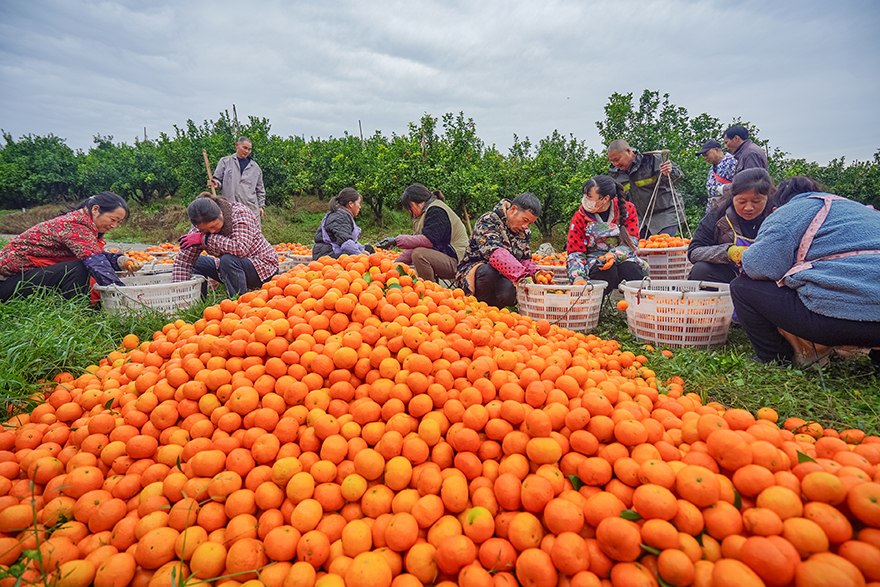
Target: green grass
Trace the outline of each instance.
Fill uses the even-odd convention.
[[[142,340],[152,340],[153,333],[178,317],[190,322],[199,319],[204,308],[222,299],[225,291],[221,286],[204,301],[183,310],[173,318],[147,309],[123,315],[110,315],[95,307],[90,306],[85,298],[65,299],[52,291],[43,291],[24,299],[14,299],[0,304],[0,413],[26,408],[32,395],[42,390],[41,380],[51,380],[58,373],[68,371],[77,375],[82,374],[87,366],[97,363],[118,346],[126,334],[134,333]]]
[[[638,340],[628,331],[625,315],[606,300],[595,335],[618,340],[625,349],[648,357],[650,366],[662,381],[677,375],[685,381],[685,391],[698,393],[705,402],[716,401],[728,407],[746,409],[753,413],[760,407],[772,407],[780,414],[780,421],[792,416],[815,420],[824,426],[837,429],[858,428],[873,434],[880,432],[880,376],[867,357],[858,359],[843,359],[835,356],[824,369],[764,366],[749,358],[754,352],[745,332],[737,326],[732,327],[726,345],[715,350],[674,349],[672,358],[663,357],[660,346],[652,354],[642,347],[646,344]]]

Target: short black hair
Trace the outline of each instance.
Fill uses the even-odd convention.
[[[744,141],[749,139],[749,132],[747,128],[741,125],[734,125],[725,130],[722,136],[724,137],[733,138],[734,136],[739,137]]]
[[[529,192],[525,192],[513,198],[512,205],[521,211],[527,211],[538,217],[540,216],[542,207],[541,202],[535,194]]]

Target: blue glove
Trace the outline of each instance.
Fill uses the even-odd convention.
[[[189,248],[196,245],[204,245],[204,233],[200,232],[196,232],[194,233],[189,233],[180,237],[179,240],[181,248]]]

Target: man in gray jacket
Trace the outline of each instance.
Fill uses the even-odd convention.
[[[768,170],[768,162],[766,154],[763,149],[754,144],[749,138],[749,131],[743,126],[739,125],[735,125],[728,128],[723,135],[726,150],[738,161],[734,172],[734,176],[745,169],[754,168],[761,168]]]
[[[252,149],[252,143],[247,137],[241,136],[235,144],[236,154],[221,158],[214,170],[213,178],[208,181],[208,186],[218,189],[222,189],[222,195],[231,202],[237,202],[247,207],[254,213],[258,220],[262,218],[265,206],[265,190],[263,184],[262,171],[259,166],[250,156]]]

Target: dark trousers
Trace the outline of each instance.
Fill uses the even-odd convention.
[[[515,305],[517,299],[515,286],[510,279],[506,278],[497,270],[487,263],[483,263],[476,271],[474,279],[474,283],[475,289],[474,294],[477,299],[490,305],[502,308]]]
[[[605,281],[609,284],[605,289],[604,295],[608,295],[617,288],[622,281],[637,281],[643,279],[644,275],[641,267],[636,262],[627,260],[621,263],[615,264],[610,268],[606,270],[593,269],[590,273],[590,279]]]
[[[855,321],[829,317],[810,311],[802,302],[795,289],[778,287],[774,281],[753,280],[744,274],[731,281],[730,287],[732,299],[741,325],[749,337],[758,358],[762,362],[776,361],[786,363],[793,359],[794,351],[788,341],[778,332],[777,327],[813,343],[829,346],[847,346],[870,347],[880,346],[880,323]],[[876,350],[872,355],[872,359],[877,360]]]
[[[38,287],[58,289],[62,296],[69,299],[77,295],[88,293],[89,275],[88,270],[80,260],[75,260],[32,269],[12,275],[5,280],[0,282],[0,301],[5,301],[14,296],[23,297],[31,295]]]
[[[688,276],[689,280],[714,282],[719,283],[730,283],[739,275],[734,265],[700,261],[694,264]]]
[[[219,267],[219,272],[214,257],[203,255],[198,258],[193,269],[193,274],[202,275],[223,283],[226,287],[228,296],[239,296],[250,290],[259,289],[264,283],[259,277],[251,260],[247,258],[238,257],[230,254],[220,256]],[[207,283],[202,283],[202,297],[207,297]]]

